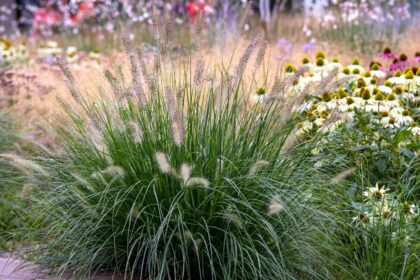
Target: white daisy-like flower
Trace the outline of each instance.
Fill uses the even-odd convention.
[[[412,117],[408,116],[405,116],[401,115],[400,117],[396,119],[398,125],[403,126],[407,126],[409,125],[414,121]]]
[[[385,128],[399,128],[400,126],[396,121],[396,119],[392,117],[383,117],[380,122]]]
[[[364,73],[365,71],[365,70],[362,66],[358,65],[350,65],[346,67],[350,70],[351,74],[353,71],[353,70],[358,69],[360,73]]]
[[[396,108],[392,108],[390,112],[390,116],[394,118],[399,118],[402,114],[404,110],[404,108],[400,107],[394,107]]]
[[[388,106],[392,108],[396,107],[400,107],[401,105],[400,106],[400,101],[398,100],[387,100],[383,102]]]
[[[263,100],[265,96],[264,94],[258,95],[260,94],[255,94],[253,95],[252,95],[250,99],[253,105],[254,104],[261,103]]]
[[[379,78],[384,78],[386,77],[386,73],[384,71],[378,70],[372,70],[369,72],[373,75],[372,76]]]
[[[416,126],[417,127],[413,127],[410,129],[412,134],[415,136],[420,136],[420,127]]]
[[[327,111],[328,108],[326,103],[324,102],[319,102],[317,105],[317,107],[316,111],[320,112],[325,111]]]
[[[366,212],[360,212],[358,215],[352,218],[353,223],[361,225],[368,225],[370,223],[372,216],[372,215]]]
[[[327,63],[324,67],[325,67],[327,71],[332,71],[337,68],[340,71],[343,67],[341,63],[335,62],[329,62],[331,63]]]
[[[308,121],[304,121],[302,124],[302,126],[296,131],[296,135],[298,136],[303,134],[309,131],[313,128],[313,123]]]
[[[384,200],[385,198],[386,193],[389,189],[379,187],[378,183],[375,183],[377,184],[373,187],[371,187],[366,191],[364,191],[363,194],[367,200],[380,201]]]
[[[403,76],[399,76],[401,77],[392,77],[387,80],[389,82],[393,84],[400,85],[404,85],[412,81],[410,80],[405,79]]]
[[[326,120],[322,118],[318,118],[314,120],[314,124],[318,126],[318,127],[322,126],[325,121]]]

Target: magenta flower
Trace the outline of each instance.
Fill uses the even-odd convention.
[[[387,53],[383,52],[385,53],[382,53],[379,57],[382,59],[394,59],[398,57],[396,53],[391,52]]]

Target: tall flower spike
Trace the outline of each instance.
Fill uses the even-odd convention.
[[[239,82],[242,77],[249,60],[252,54],[256,47],[258,41],[261,36],[259,35],[255,37],[254,37],[245,50],[242,55],[237,66],[236,65],[234,76],[234,87],[237,87]]]
[[[339,71],[337,67],[336,67],[325,77],[323,78],[316,89],[315,88],[314,96],[318,96],[325,91],[325,90],[331,82],[337,75]]]
[[[171,132],[173,140],[176,146],[180,147],[182,145],[184,137],[184,129],[182,117],[182,113],[176,101],[175,100],[175,95],[168,86],[165,90],[166,95],[166,99],[168,110],[169,115],[171,122]]]
[[[113,93],[115,98],[118,100],[120,100],[123,95],[123,90],[119,84],[117,79],[109,70],[105,70],[104,73],[104,75],[108,82],[111,87]]]
[[[83,103],[83,99],[81,94],[79,90],[76,85],[76,81],[73,75],[64,59],[57,58],[56,62],[67,79],[66,84],[66,86],[74,100],[80,105]]]
[[[136,96],[139,100],[141,102],[143,102],[143,98],[145,98],[145,93],[141,83],[141,77],[136,57],[136,55],[133,50],[127,31],[123,29],[122,35],[121,36],[122,42],[125,52],[129,59],[131,69],[132,81],[132,90],[135,91],[130,94],[134,97]]]
[[[255,61],[254,68],[254,73],[256,73],[260,67],[263,61],[265,56],[266,50],[268,46],[267,40],[264,40],[259,50]]]
[[[204,60],[200,57],[197,62],[195,68],[194,79],[194,83],[197,87],[200,86],[203,80],[204,68]]]
[[[139,48],[137,51],[137,56],[141,70],[143,76],[145,81],[146,82],[149,89],[149,92],[153,92],[156,84],[154,79],[147,69],[147,67],[146,63],[143,58],[143,54],[141,50]]]

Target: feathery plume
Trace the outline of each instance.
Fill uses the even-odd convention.
[[[25,159],[18,155],[9,153],[2,153],[0,156],[1,157],[10,161],[10,163],[18,169],[25,173],[29,174],[33,172],[38,173],[44,176],[48,176],[49,175],[47,171],[41,166],[33,161],[26,159]]]
[[[241,219],[237,214],[230,212],[229,212],[225,214],[225,218],[232,223],[237,227],[240,229],[243,229],[243,224]]]
[[[133,138],[135,143],[140,144],[143,140],[143,133],[140,128],[138,124],[136,122],[132,121],[131,120],[128,124],[129,129],[131,134]]]
[[[133,48],[126,30],[123,29],[123,31],[121,37],[124,50],[129,59],[131,69],[132,79],[132,83],[131,87],[133,92],[131,94],[138,97],[141,102],[145,96],[145,93],[141,83],[141,77],[139,69],[137,62],[136,55],[133,50]]]
[[[179,119],[175,118],[172,123],[171,127],[171,131],[173,139],[174,142],[176,146],[180,147],[182,145],[184,136],[184,129],[182,123]]]
[[[125,172],[123,168],[119,166],[113,165],[109,165],[108,167],[100,171],[94,173],[90,176],[97,179],[98,178],[103,174],[108,174],[112,175],[116,177],[122,178],[125,176]]]
[[[340,183],[340,182],[354,174],[356,170],[356,167],[352,167],[352,168],[347,169],[338,174],[333,178],[332,178],[331,182],[334,184],[336,184]]]
[[[254,37],[245,50],[242,55],[237,66],[236,65],[235,72],[234,76],[235,78],[235,86],[236,88],[237,84],[242,77],[243,74],[249,60],[254,50],[255,49],[261,35],[257,35],[259,36]]]
[[[117,79],[109,70],[105,70],[104,73],[104,75],[108,82],[111,87],[113,93],[115,98],[118,99],[120,99],[121,98],[123,94],[123,90],[119,84]]]
[[[256,73],[260,67],[263,61],[265,56],[266,50],[268,46],[267,40],[264,40],[257,54],[257,56],[254,65],[254,73]]]
[[[91,184],[84,178],[80,175],[75,173],[71,173],[72,177],[79,183],[84,187],[88,189],[89,191],[94,192],[94,189],[93,189]]]
[[[166,95],[166,100],[168,108],[169,115],[171,119],[172,123],[171,124],[171,132],[173,140],[176,146],[180,147],[182,145],[184,137],[184,130],[182,118],[182,114],[180,111],[179,107],[176,103],[174,94],[173,93],[168,86],[165,91]]]
[[[297,128],[294,128],[290,133],[284,142],[282,148],[280,152],[281,155],[284,155],[291,151],[298,141],[296,134]]]
[[[107,168],[103,170],[103,173],[105,173],[113,175],[117,177],[123,177],[125,176],[125,172],[123,168],[119,166],[113,165],[112,166],[108,166]]]
[[[200,186],[204,187],[205,188],[209,188],[210,186],[210,184],[208,180],[202,177],[193,177],[189,179],[186,184],[187,187]]]
[[[190,166],[184,163],[184,164],[181,165],[180,171],[180,175],[182,180],[185,185],[189,179],[190,179],[192,171]]]
[[[248,174],[249,176],[253,176],[257,174],[261,169],[270,164],[269,163],[269,162],[264,160],[260,160],[260,161],[255,162],[251,167]]]
[[[268,208],[268,215],[272,215],[277,214],[284,210],[284,204],[278,197],[274,197],[270,199],[270,202]]]
[[[66,82],[66,86],[74,100],[80,105],[84,102],[82,102],[82,97],[80,92],[76,85],[76,81],[65,60],[57,57],[56,61],[62,72],[65,76],[67,78]]]
[[[173,168],[171,166],[165,154],[161,152],[157,152],[156,154],[155,152],[155,160],[158,165],[158,166],[162,173],[172,175],[174,174]]]
[[[317,96],[324,92],[325,92],[325,90],[333,79],[337,76],[338,72],[338,67],[335,67],[328,75],[321,80],[319,84],[315,90],[314,95]]]
[[[195,67],[194,80],[194,84],[197,86],[201,85],[202,81],[203,81],[204,65],[204,61],[202,58],[198,58],[198,60]]]
[[[173,32],[174,28],[173,17],[171,17],[170,12],[168,9],[165,9],[165,29],[166,41],[167,49],[172,50],[174,44],[173,41]]]
[[[153,92],[155,87],[155,81],[152,75],[150,75],[149,70],[148,72],[147,66],[144,60],[142,54],[142,52],[139,48],[137,51],[137,55],[142,74],[146,82],[150,92]]]
[[[325,91],[328,92],[332,92],[338,89],[338,87],[339,87],[344,84],[351,81],[357,77],[357,75],[348,75],[348,76],[341,78],[333,82]]]

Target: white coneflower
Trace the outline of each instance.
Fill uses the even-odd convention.
[[[47,170],[46,172],[43,167],[33,161],[26,159],[23,158],[15,154],[5,153],[1,154],[0,153],[0,157],[10,160],[10,163],[17,168],[22,171],[27,173],[31,173],[33,172],[38,173],[44,176],[48,176]]]
[[[272,199],[271,197],[268,207],[268,215],[272,215],[277,214],[284,210],[284,203],[277,197],[273,197]]]
[[[190,179],[192,171],[190,166],[184,163],[184,164],[181,165],[180,172],[180,176],[183,181],[184,184],[186,184],[189,179]]]
[[[131,134],[133,138],[135,143],[140,144],[143,140],[143,134],[140,128],[136,122],[132,121],[131,120],[128,124],[129,129]]]
[[[167,174],[174,174],[173,170],[165,154],[161,152],[157,152],[155,155],[155,159],[162,173]]]
[[[357,168],[354,167],[347,169],[343,171],[337,175],[331,180],[332,182],[332,183],[336,184],[342,181],[355,173],[356,169]]]
[[[379,185],[380,184],[376,183],[375,187],[370,187],[368,190],[363,192],[363,195],[368,199],[370,199],[374,201],[379,201],[385,198],[385,194],[388,190],[389,189],[379,187]]]
[[[209,188],[210,184],[208,180],[202,177],[193,177],[189,179],[186,184],[187,187],[200,186],[204,187],[205,188]]]
[[[264,167],[270,164],[268,163],[270,162],[263,160],[261,160],[254,163],[249,170],[248,176],[254,176],[258,172]]]

